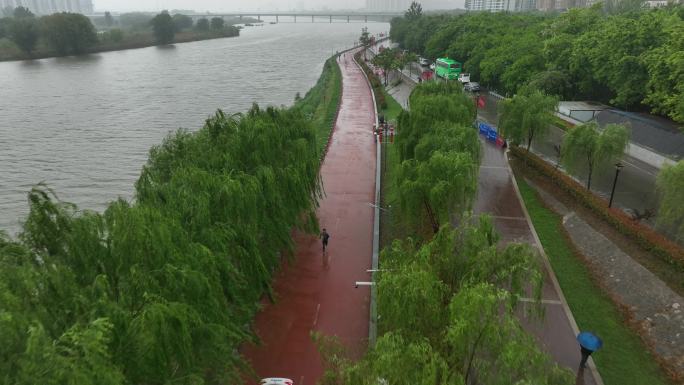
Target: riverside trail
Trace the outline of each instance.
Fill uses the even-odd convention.
[[[354,358],[360,358],[367,347],[370,291],[368,287],[354,288],[354,281],[367,281],[370,277],[366,270],[371,268],[374,209],[368,204],[374,201],[376,152],[371,128],[376,119],[371,92],[360,68],[353,62],[351,52],[338,59],[342,75],[342,95],[340,109],[326,156],[320,169],[325,195],[320,202],[317,214],[321,228],[325,227],[331,236],[327,254],[323,255],[319,238],[314,235],[299,233],[295,235],[295,256],[292,262],[286,265],[274,280],[275,303],[267,303],[255,319],[254,328],[261,341],[260,345],[245,346],[242,351],[259,377],[284,377],[292,379],[298,385],[314,385],[324,372],[319,353],[310,336],[311,331],[337,336]]]

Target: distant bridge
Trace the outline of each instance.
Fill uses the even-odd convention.
[[[190,14],[193,19],[218,17],[225,18],[229,17],[234,18],[253,17],[259,19],[262,17],[275,17],[276,22],[280,22],[280,18],[284,17],[296,23],[299,16],[299,20],[311,18],[312,23],[318,20],[325,19],[332,24],[334,18],[337,20],[341,19],[350,22],[353,20],[362,20],[367,23],[369,19],[376,21],[387,21],[395,17],[403,16],[405,14],[399,11],[377,12],[372,11],[362,12],[324,11],[305,11],[301,12],[285,11],[261,11],[245,12],[241,11],[232,13]]]

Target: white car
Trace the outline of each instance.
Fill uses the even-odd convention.
[[[260,381],[260,385],[293,385],[293,381],[291,379],[283,378],[265,378]]]
[[[469,82],[464,84],[464,90],[474,92],[474,91],[478,91],[480,90],[480,86],[479,83],[475,82]]]
[[[433,70],[434,72],[435,68],[435,63],[431,63],[429,66],[430,70]]]
[[[420,59],[419,57],[419,64],[422,66],[429,66],[430,64],[429,60],[425,58],[421,57]]]
[[[470,74],[468,73],[461,73],[460,75],[459,73],[458,81],[464,84],[470,82]]]

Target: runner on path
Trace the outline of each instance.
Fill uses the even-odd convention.
[[[330,236],[329,232],[328,234],[325,228],[324,227],[320,235],[320,236],[322,243],[323,252],[325,252],[327,248],[328,243]]]

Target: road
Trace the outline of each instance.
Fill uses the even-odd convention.
[[[296,256],[292,264],[286,265],[275,279],[274,288],[277,298],[275,304],[265,303],[264,309],[256,316],[255,329],[262,342],[259,346],[246,346],[242,350],[259,377],[286,377],[294,380],[297,385],[314,385],[323,373],[321,359],[310,337],[312,331],[337,336],[354,358],[360,358],[367,346],[369,327],[369,303],[370,291],[368,287],[354,288],[354,281],[367,281],[370,277],[365,271],[371,267],[374,210],[368,203],[374,202],[376,152],[371,129],[375,121],[375,113],[369,87],[360,69],[353,62],[349,53],[339,61],[343,79],[343,93],[341,107],[327,154],[322,165],[321,174],[325,194],[316,213],[320,223],[331,235],[328,253],[324,255],[321,250],[321,243],[315,235],[295,234]]]
[[[658,169],[626,154],[621,161],[625,166],[620,172],[616,187],[613,206],[624,209],[644,211],[646,209],[656,208],[658,203],[655,188],[655,182]],[[557,152],[554,146],[562,143],[565,132],[557,127],[551,126],[547,137],[533,141],[531,150],[555,164],[558,160]],[[613,164],[606,164],[595,170],[592,183],[592,190],[605,198],[609,199],[615,175],[615,169]],[[495,125],[498,124],[497,108],[499,99],[491,95],[484,89],[481,94],[486,98],[485,108],[479,111],[479,117]],[[586,185],[586,172],[582,172],[577,178],[582,184]]]

